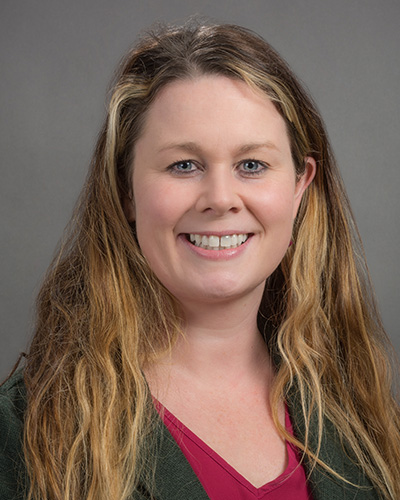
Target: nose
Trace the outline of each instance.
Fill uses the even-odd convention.
[[[201,181],[200,193],[196,205],[196,209],[200,212],[209,212],[221,216],[229,212],[238,212],[242,207],[242,201],[239,190],[238,183],[231,169],[223,165],[219,165],[214,168],[209,168],[206,174]]]

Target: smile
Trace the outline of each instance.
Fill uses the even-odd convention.
[[[210,235],[188,234],[187,238],[194,246],[202,248],[209,250],[222,250],[236,248],[243,244],[248,238],[250,234],[238,234],[218,236],[219,235]]]

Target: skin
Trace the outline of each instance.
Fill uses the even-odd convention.
[[[255,486],[260,486],[279,475],[286,467],[286,449],[272,421],[268,398],[274,374],[266,347],[257,329],[257,313],[266,280],[279,264],[288,248],[294,220],[303,194],[315,175],[315,160],[305,157],[305,172],[300,179],[296,178],[285,122],[269,99],[239,81],[220,76],[203,76],[196,78],[172,82],[162,89],[149,109],[142,134],[135,145],[132,183],[134,199],[126,201],[127,218],[135,223],[139,243],[145,257],[160,280],[180,302],[185,320],[185,338],[179,339],[169,356],[146,368],[145,373],[153,394],[178,418],[234,467]],[[226,250],[209,250],[196,247],[186,239],[189,233],[204,235],[247,234],[248,240],[237,248]],[[284,407],[282,403],[280,418],[284,422]]]

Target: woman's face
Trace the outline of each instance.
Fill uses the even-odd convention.
[[[135,220],[138,240],[142,251],[150,266],[163,284],[183,305],[187,301],[224,301],[246,295],[260,297],[266,279],[280,263],[290,243],[293,222],[303,193],[316,171],[313,159],[306,159],[305,175],[297,182],[285,122],[269,99],[253,90],[243,82],[220,76],[203,76],[193,79],[177,80],[162,89],[148,111],[143,131],[135,146],[133,172],[133,202],[128,202],[127,215],[130,221]]]

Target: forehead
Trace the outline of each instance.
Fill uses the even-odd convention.
[[[279,150],[290,151],[290,145],[285,122],[273,103],[266,95],[239,80],[217,75],[205,75],[199,77],[173,81],[161,89],[147,111],[141,136],[137,144],[147,140],[158,146],[179,142],[194,142],[215,147],[229,143],[236,146],[251,143],[271,143]]]

